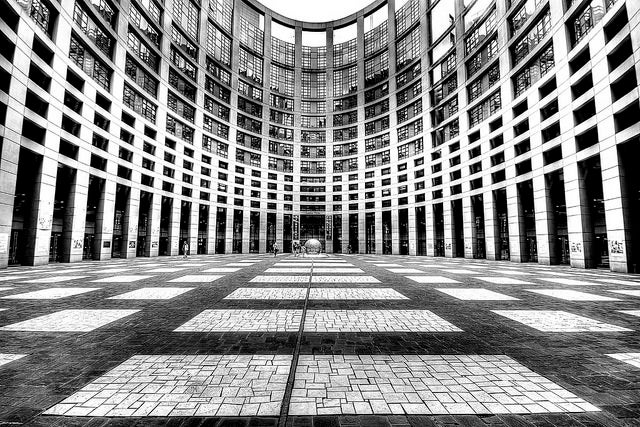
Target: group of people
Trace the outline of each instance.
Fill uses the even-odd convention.
[[[298,257],[301,253],[304,258],[306,256],[307,250],[305,246],[300,244],[297,242],[293,242],[293,252],[295,257]]]

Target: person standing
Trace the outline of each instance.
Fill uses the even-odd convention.
[[[188,258],[189,245],[187,240],[185,240],[183,244],[183,258],[186,259]]]
[[[275,242],[272,247],[274,255],[274,257],[276,257],[279,249],[279,247],[277,243],[278,242]]]

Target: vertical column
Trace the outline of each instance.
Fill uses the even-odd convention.
[[[191,205],[191,209],[189,217],[188,235],[189,251],[189,255],[196,255],[198,248],[198,240],[199,208],[199,204],[192,201]]]
[[[450,201],[445,201],[443,204],[444,228],[445,256],[450,258],[455,256],[456,252],[455,230],[455,226],[452,207]]]
[[[208,221],[207,226],[207,254],[215,254],[216,250],[216,234],[217,212],[217,205],[209,205]]]
[[[249,242],[250,236],[250,211],[243,208],[242,215],[242,241],[241,245],[243,254],[246,254],[250,252],[250,246]]]
[[[24,261],[26,265],[38,265],[47,264],[49,260],[50,243],[52,224],[56,182],[57,172],[57,161],[46,157],[41,157],[42,161],[35,181],[31,212],[31,216],[29,220],[29,226],[25,231],[25,257]]]
[[[226,238],[225,245],[225,254],[229,254],[233,253],[233,246],[234,224],[233,220],[234,216],[234,210],[231,206],[227,208],[227,212],[226,210],[227,216],[226,225],[225,240]]]
[[[329,254],[334,252],[333,245],[333,215],[332,213],[328,213],[324,215],[325,221],[325,253]]]
[[[398,209],[393,209],[391,212],[391,222],[392,244],[392,254],[400,254],[400,236],[399,217],[399,213]]]
[[[168,255],[175,256],[179,254],[180,246],[180,226],[181,204],[181,199],[174,199],[171,208],[171,216],[169,220]]]
[[[62,235],[64,252],[62,258],[62,262],[76,262],[82,260],[86,215],[86,210],[88,195],[89,174],[85,171],[80,170],[76,170],[74,180],[69,192],[64,216],[63,237]]]
[[[522,262],[525,252],[525,229],[523,211],[520,201],[520,197],[517,185],[516,183],[512,183],[506,186],[507,208],[510,249],[510,260],[516,262]]]
[[[470,197],[462,197],[463,221],[464,249],[464,258],[474,258],[474,249],[476,246],[476,237],[475,216],[473,206]]]
[[[427,256],[435,257],[435,235],[436,237],[435,229],[434,214],[433,209],[435,205],[431,204],[425,207],[426,242],[426,246]]]
[[[410,206],[408,209],[408,228],[409,250],[409,255],[414,256],[417,254],[417,235],[418,237],[416,219],[415,206]]]
[[[574,161],[565,163],[564,169],[565,189],[567,215],[567,220],[570,251],[570,262],[572,267],[583,268],[589,268],[594,267],[592,253],[592,237],[587,193],[584,187],[584,180],[578,163]]]
[[[628,209],[628,199],[631,195],[627,194],[625,187],[625,174],[618,155],[618,150],[615,145],[600,152],[606,222],[607,230],[607,238],[609,246],[609,262],[611,271],[629,272],[632,261],[631,255],[632,237],[631,223],[633,219]]]
[[[268,214],[266,211],[262,211],[260,215],[259,228],[260,226],[259,233],[259,253],[264,253],[268,252],[266,239],[267,239],[268,218]]]
[[[101,194],[96,213],[95,229],[94,248],[94,258],[100,260],[111,259],[112,247],[113,227],[115,208],[116,182],[108,179],[104,181]]]
[[[358,247],[358,252],[362,254],[366,253],[366,217],[364,213],[358,212],[358,240],[359,238]]]
[[[553,206],[553,201],[549,192],[548,186],[544,175],[533,176],[534,204],[536,223],[536,234],[538,258],[538,262],[546,265],[555,264],[560,261],[556,258],[556,247],[554,219]]]
[[[120,256],[123,258],[132,258],[136,257],[136,250],[138,226],[140,199],[140,189],[132,187],[128,192],[128,198],[124,215],[123,224],[122,247]]]
[[[280,249],[284,252],[284,247],[283,243],[284,239],[284,212],[277,212],[276,221],[276,241]],[[267,246],[266,250],[267,254],[272,248]],[[296,240],[292,236],[292,240]],[[271,242],[268,243],[271,244]]]
[[[152,257],[158,256],[159,252],[160,228],[161,208],[162,196],[158,193],[153,193],[149,208],[148,217],[146,241],[145,252],[145,256]]]
[[[343,214],[342,217],[342,251],[343,255],[348,253],[349,238],[349,215],[347,214]],[[352,248],[352,251],[356,249]]]
[[[496,260],[496,255],[497,251],[499,234],[498,231],[498,219],[496,213],[495,201],[494,198],[493,191],[490,190],[483,193],[485,228],[485,234],[486,256],[487,260]]]
[[[374,225],[375,235],[374,239],[375,243],[375,254],[383,254],[383,231],[384,225],[382,219],[382,212],[377,210],[374,214],[375,216]]]

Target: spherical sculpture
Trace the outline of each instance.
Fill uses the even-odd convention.
[[[305,245],[304,245],[306,249],[308,254],[320,254],[322,250],[322,246],[321,242],[316,239],[310,239],[305,242]]]

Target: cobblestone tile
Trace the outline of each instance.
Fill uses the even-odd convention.
[[[476,279],[486,282],[494,284],[509,285],[533,285],[534,283],[508,277],[492,277],[487,276],[483,277],[476,277]]]
[[[325,288],[311,288],[309,298],[313,300],[385,300],[408,299],[408,298],[391,288]]]
[[[436,290],[454,297],[461,300],[518,300],[518,298],[513,297],[503,294],[482,288],[437,288]]]
[[[56,283],[65,282],[73,280],[77,280],[85,278],[89,276],[73,276],[53,276],[36,279],[28,280],[21,283]]]
[[[611,357],[629,364],[634,366],[640,369],[640,353],[612,353],[606,355]]]
[[[18,354],[0,353],[0,366],[4,365],[11,362],[22,358],[28,355],[24,354]]]
[[[432,276],[405,276],[405,277],[414,281],[418,283],[425,284],[458,284],[462,282],[449,278],[442,276],[436,276],[430,275]]]
[[[255,310],[225,309],[217,309],[213,310],[206,310],[176,329],[175,332],[245,332],[251,331],[260,332],[297,332],[302,318],[302,310]]]
[[[154,416],[158,417],[205,416],[278,416],[284,395],[292,357],[288,355],[138,355],[132,357],[45,412],[48,415],[65,415],[111,417],[137,417]]]
[[[527,291],[536,293],[552,297],[570,301],[618,301],[619,299],[610,297],[602,296],[594,294],[572,290],[566,289],[527,289]]]
[[[226,299],[235,299],[244,300],[248,299],[281,300],[295,300],[304,299],[307,294],[307,288],[238,288],[224,298]]]
[[[590,318],[577,315],[564,311],[538,310],[491,310],[495,313],[526,325],[543,332],[608,332],[631,331],[631,329],[620,327],[595,320]]]
[[[196,288],[157,287],[146,287],[108,298],[108,299],[129,300],[167,300],[183,294]]]
[[[428,310],[307,310],[304,327],[305,332],[461,332],[461,330]]]
[[[380,283],[379,280],[372,276],[322,276],[314,275],[312,278],[312,283]]]
[[[217,280],[223,277],[223,275],[186,275],[181,277],[170,280],[167,282],[174,283],[209,283]]]
[[[52,288],[18,294],[10,295],[2,297],[2,299],[58,299],[81,294],[102,289],[100,288],[80,288],[70,287],[68,288]]]
[[[123,275],[121,276],[115,276],[94,280],[90,281],[93,283],[130,283],[142,280],[146,280],[155,276],[151,276],[139,275],[140,276],[133,275]]]
[[[296,276],[271,276],[259,275],[250,280],[250,282],[257,283],[309,283],[309,276],[304,275]]]
[[[9,331],[55,332],[88,332],[138,312],[140,310],[65,310],[1,327],[0,330]]]
[[[330,355],[301,355],[296,368],[294,385],[289,411],[289,415],[311,415],[352,413],[357,414],[515,414],[599,411],[599,409],[556,384],[530,370],[509,357],[500,355]]]

